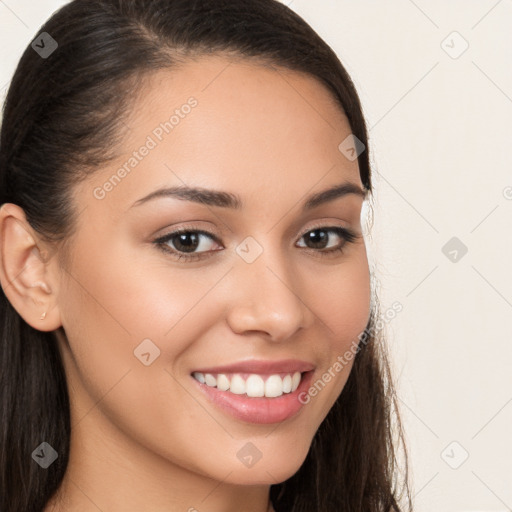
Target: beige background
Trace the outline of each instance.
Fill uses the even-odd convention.
[[[363,1],[327,0],[285,0],[288,5],[307,20],[335,50],[353,78],[361,97],[369,128],[376,200],[370,246],[372,263],[377,275],[383,311],[397,300],[404,309],[386,328],[410,447],[416,510],[425,512],[503,511],[512,509],[512,271],[512,157],[510,152],[512,136],[512,2],[508,0],[421,0]],[[0,94],[1,100],[23,49],[35,38],[42,23],[65,2],[54,0],[0,0]],[[455,236],[457,245],[442,248]],[[463,256],[460,243],[469,249]]]

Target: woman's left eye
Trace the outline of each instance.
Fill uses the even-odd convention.
[[[209,239],[220,245],[218,238],[209,232],[197,229],[190,228],[188,229],[179,229],[163,236],[153,241],[157,246],[177,259],[196,260],[203,258],[202,253],[213,253],[220,249],[207,250],[208,242],[203,242],[202,238]],[[355,241],[359,236],[350,229],[339,226],[330,226],[311,229],[301,236],[300,240],[305,239],[317,247],[305,247],[309,250],[321,253],[322,256],[326,256],[332,253],[341,253],[346,244]],[[330,240],[333,233],[343,241],[332,248],[325,249],[326,242]],[[170,247],[171,243],[175,248]],[[203,249],[196,252],[197,249]]]

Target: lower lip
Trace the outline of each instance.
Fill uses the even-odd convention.
[[[282,395],[278,397],[269,398],[265,397],[249,397],[245,394],[235,394],[228,391],[219,391],[216,387],[211,387],[201,383],[191,376],[193,380],[202,392],[217,406],[232,416],[246,422],[260,424],[268,424],[281,422],[290,418],[299,412],[304,404],[299,401],[299,395],[308,389],[314,371],[308,371],[302,375],[301,381],[297,389],[293,392]]]

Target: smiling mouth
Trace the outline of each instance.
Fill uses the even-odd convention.
[[[193,372],[192,377],[199,382],[213,388],[231,393],[237,395],[244,395],[248,397],[258,397],[275,398],[283,395],[292,393],[299,387],[303,374],[297,371],[292,373],[256,374],[254,373],[209,373]]]

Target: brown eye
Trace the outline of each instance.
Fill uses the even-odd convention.
[[[190,229],[180,229],[163,236],[153,242],[161,247],[164,251],[169,252],[179,259],[183,258],[188,259],[197,259],[202,257],[201,254],[215,251],[215,248],[213,251],[208,249],[208,239],[218,243],[217,238],[212,234],[202,230]],[[197,249],[204,249],[198,251]]]
[[[320,251],[319,252],[328,254],[342,251],[346,243],[353,242],[358,236],[350,230],[337,226],[332,226],[330,227],[321,227],[310,230],[300,237],[306,240],[306,243],[312,244],[314,246],[312,247],[308,245],[307,248]],[[332,237],[328,234],[333,233],[343,241],[337,244],[332,248],[325,250],[327,245]]]

